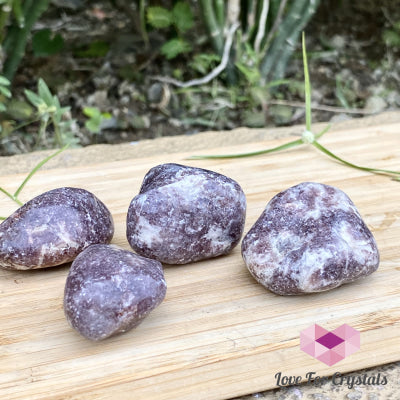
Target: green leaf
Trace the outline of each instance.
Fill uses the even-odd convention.
[[[71,107],[67,106],[65,107],[58,107],[58,111],[61,115],[65,114],[65,113],[70,111]]]
[[[3,86],[0,86],[0,93],[6,97],[9,98],[13,97],[12,96],[11,91],[7,88]]]
[[[21,121],[25,121],[30,119],[32,118],[34,113],[34,109],[32,107],[28,102],[19,100],[12,98],[7,105],[7,112],[10,117],[15,120]]]
[[[101,118],[91,118],[85,122],[85,126],[90,132],[95,133],[99,133],[100,131]]]
[[[100,118],[101,116],[101,114],[100,110],[96,107],[84,107],[83,110],[84,115],[91,118]]]
[[[147,20],[150,25],[157,29],[166,28],[172,25],[173,21],[174,22],[172,13],[166,9],[162,7],[156,6],[152,7],[148,7],[147,14]]]
[[[236,62],[235,65],[244,76],[250,85],[255,85],[260,79],[260,73],[257,67],[250,67],[240,62]]]
[[[172,59],[176,57],[178,55],[187,52],[191,50],[191,47],[189,43],[184,40],[180,38],[176,38],[170,40],[164,44],[161,48],[161,53],[168,59]]]
[[[183,1],[176,3],[172,11],[173,22],[177,29],[179,31],[183,33],[192,28],[194,24],[192,12],[188,3]]]
[[[349,109],[350,107],[349,103],[348,102],[344,93],[344,90],[343,85],[339,76],[337,76],[336,79],[336,85],[335,94],[340,103],[344,108]]]
[[[267,83],[265,86],[266,88],[270,88],[282,85],[288,85],[292,83],[292,80],[288,79],[278,79],[280,80],[275,80]]]
[[[27,90],[24,90],[25,95],[27,98],[31,103],[33,105],[38,108],[41,107],[46,104],[42,98],[40,97],[35,93],[31,91],[26,89]]]
[[[0,75],[0,85],[5,86],[9,86],[11,83],[8,79],[3,76]]]
[[[47,85],[43,79],[41,77],[38,82],[38,93],[40,98],[44,101],[46,105],[51,106],[55,105],[54,104],[54,101],[53,96]]]
[[[57,34],[53,35],[50,29],[44,29],[39,31],[33,36],[32,41],[32,46],[33,52],[36,57],[44,57],[56,54],[60,52],[64,47],[64,41],[61,35]]]
[[[194,55],[193,60],[189,64],[191,68],[204,75],[213,67],[218,63],[221,61],[221,57],[219,55],[215,54],[211,54],[201,53],[202,54],[198,54]]]
[[[396,47],[400,47],[400,34],[392,30],[385,30],[382,35],[383,39],[387,44],[389,46]]]
[[[0,112],[5,112],[6,110],[6,106],[2,103],[0,103]],[[1,131],[1,124],[0,126],[0,133]]]
[[[103,41],[94,41],[89,44],[89,46],[83,47],[82,47],[74,53],[79,57],[84,58],[97,58],[106,56],[110,48],[110,46],[107,42]]]

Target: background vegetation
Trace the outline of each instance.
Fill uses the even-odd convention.
[[[305,121],[300,44],[300,34],[304,29],[307,34],[311,79],[314,85],[314,119],[346,118],[400,107],[400,65],[398,59],[400,47],[400,1],[365,2],[305,0],[135,0],[92,1],[78,0],[0,0],[0,155],[13,154],[41,148],[60,147],[67,143],[78,146],[101,142],[113,143],[174,134],[187,134],[206,129],[229,129],[241,125],[260,127],[270,125],[286,125]]]

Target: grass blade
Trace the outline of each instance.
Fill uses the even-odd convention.
[[[10,193],[4,189],[0,187],[0,192],[4,193],[4,194],[19,205],[22,206],[23,204],[14,196]]]
[[[366,167],[357,165],[347,161],[341,158],[332,152],[316,141],[315,140],[312,144],[312,145],[330,157],[347,166],[360,170],[377,174],[387,175],[391,176],[395,175],[395,176],[399,175],[400,177],[400,172],[383,169]]]
[[[67,144],[56,152],[39,162],[28,175],[22,183],[14,194],[15,199],[17,200],[18,196],[26,184],[39,169],[46,163],[51,159],[53,158],[65,150],[70,145],[68,144]]]
[[[312,121],[311,116],[311,86],[310,82],[308,66],[306,48],[305,37],[304,30],[302,33],[302,43],[303,61],[304,71],[305,93],[305,97],[306,119],[306,130],[311,131],[311,125]]]
[[[235,154],[215,155],[195,155],[188,158],[189,159],[225,159],[240,158],[259,155],[264,154],[286,150],[293,147],[304,144],[301,138],[296,140],[292,141],[276,147],[268,149],[261,150],[253,152]]]

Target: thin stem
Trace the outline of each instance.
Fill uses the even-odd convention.
[[[56,152],[46,158],[38,163],[28,175],[22,183],[14,194],[14,197],[17,199],[18,196],[26,184],[39,169],[46,163],[51,159],[59,154],[69,147],[69,143]]]
[[[377,112],[375,112],[362,109],[352,108],[354,109],[349,109],[341,107],[322,105],[315,105],[310,108],[314,110],[326,111],[334,113],[358,114],[365,115],[371,115]],[[268,104],[273,105],[281,105],[290,107],[307,108],[304,102],[291,101],[279,100],[268,100]]]
[[[7,77],[11,81],[25,53],[25,49],[31,29],[42,13],[48,8],[49,0],[25,0],[23,3],[23,8],[24,24],[22,27],[15,25],[11,26],[4,43],[4,50],[6,54],[6,58],[3,69],[3,75]]]
[[[254,44],[254,48],[255,52],[259,53],[261,45],[262,42],[265,36],[265,32],[267,21],[268,14],[269,10],[269,0],[265,0],[263,1],[262,10],[259,18],[258,25],[258,29],[255,40]]]
[[[333,153],[318,142],[314,140],[311,144],[318,149],[327,155],[341,163],[345,165],[356,169],[365,171],[378,174],[390,175],[400,175],[400,172],[383,169],[366,167],[357,165],[347,161],[341,158]]]
[[[203,20],[206,25],[209,34],[213,45],[218,54],[221,55],[223,50],[223,27],[218,24],[217,16],[215,15],[215,11],[213,7],[212,0],[201,0],[200,2],[203,13]]]
[[[27,121],[26,121],[20,124],[13,128],[11,132],[14,132],[24,127],[32,124],[41,120],[41,119],[42,118],[38,117],[31,120]]]
[[[8,197],[19,205],[22,206],[23,204],[19,201],[15,195],[13,195],[4,189],[0,187],[0,191],[6,195]]]
[[[288,0],[282,0],[280,3],[279,9],[273,25],[269,32],[264,46],[261,52],[261,54],[267,53],[266,52],[282,20],[282,16],[286,6],[286,4]]]
[[[277,146],[273,148],[261,150],[253,152],[235,154],[215,155],[195,155],[188,158],[189,159],[223,159],[240,158],[259,155],[264,154],[286,150],[293,147],[298,146],[303,144],[302,139],[298,139],[293,141]]]
[[[45,136],[46,131],[49,119],[48,116],[42,116],[41,119],[38,136],[36,143],[34,147],[37,148],[37,147]]]
[[[146,20],[145,13],[146,7],[145,0],[140,0],[139,3],[139,7],[140,25],[140,29],[145,45],[146,48],[150,47],[149,46],[149,39],[146,27]]]
[[[58,145],[61,146],[63,145],[63,142],[60,130],[58,121],[56,121],[55,117],[54,119],[54,115],[52,115],[52,122],[54,129],[55,137]]]
[[[315,140],[316,140],[323,136],[331,127],[331,126],[329,123],[322,131],[315,135]]]
[[[270,46],[268,47],[267,52],[262,55],[263,59],[260,66],[260,70],[262,78],[262,83],[268,81],[280,79],[284,75],[289,58],[295,50],[295,46],[301,31],[305,26],[315,11],[321,0],[297,0],[292,2],[291,6],[287,11],[284,19],[279,26],[275,37]]]
[[[302,43],[303,61],[304,71],[305,93],[306,115],[306,129],[311,132],[311,125],[312,121],[311,116],[311,86],[310,82],[308,66],[306,48],[305,37],[304,30],[302,33]]]
[[[12,9],[10,5],[9,4],[5,4],[1,6],[0,7],[0,45],[2,44],[5,36],[5,29]]]
[[[225,4],[224,0],[216,0],[214,5],[216,12],[216,18],[219,26],[221,26],[221,27],[225,25]]]

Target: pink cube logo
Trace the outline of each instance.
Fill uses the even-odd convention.
[[[301,350],[329,366],[332,366],[346,357],[360,349],[360,332],[345,323],[333,331],[329,331],[316,324],[315,324],[300,332],[300,346]]]

